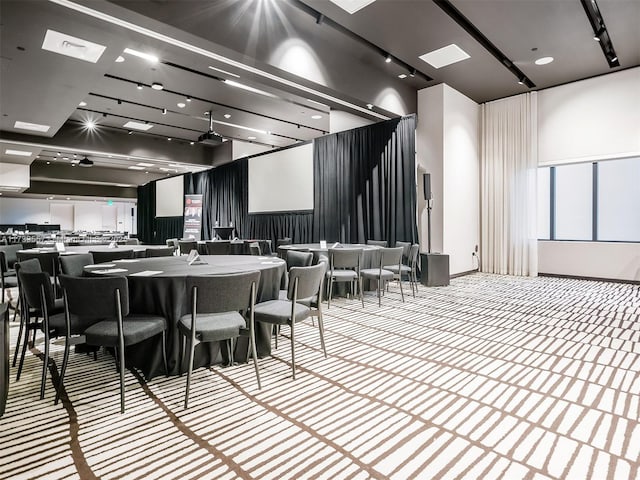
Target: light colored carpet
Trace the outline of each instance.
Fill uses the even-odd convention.
[[[23,378],[16,384],[14,368],[7,411],[0,421],[0,478],[361,479],[625,479],[640,479],[640,286],[553,278],[523,278],[476,274],[452,280],[450,287],[428,288],[420,286],[417,298],[401,303],[396,285],[384,296],[382,309],[370,294],[363,310],[358,300],[337,299],[324,314],[329,359],[321,354],[317,329],[307,321],[296,330],[298,379],[291,381],[288,338],[283,338],[273,356],[260,360],[263,388],[258,391],[252,365],[196,370],[192,384],[189,410],[182,409],[185,378],[156,378],[146,384],[136,372],[127,371],[127,413],[119,414],[118,379],[111,356],[101,353],[96,363],[90,356],[72,354],[66,384],[69,401],[53,406],[54,388],[50,379],[45,400],[38,400],[41,359],[28,352]],[[54,347],[54,361],[61,365],[60,347]]]

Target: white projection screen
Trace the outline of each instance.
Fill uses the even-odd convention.
[[[260,213],[307,210],[313,210],[313,144],[310,143],[250,158],[248,162],[248,213]]]
[[[156,182],[156,217],[168,217],[183,216],[184,193],[183,188],[183,177],[182,175],[160,180]]]

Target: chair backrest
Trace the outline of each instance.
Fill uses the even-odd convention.
[[[408,263],[411,245],[411,243],[409,242],[397,241],[395,243],[395,247],[402,247],[403,249],[403,263]]]
[[[146,248],[146,257],[162,257],[173,256],[174,252],[174,246],[168,246],[170,247],[150,248]]]
[[[292,243],[292,242],[291,238],[287,237],[281,239],[277,239],[276,243],[276,247],[279,247],[285,245],[291,245]]]
[[[49,310],[53,309],[55,298],[51,281],[51,278],[46,271],[30,273],[21,269],[18,274],[20,279],[20,283],[23,297],[29,307],[44,311],[44,305]],[[44,298],[41,296],[44,291]],[[45,303],[43,305],[43,299]]]
[[[175,251],[176,250],[177,250],[179,246],[177,238],[173,238],[169,239],[166,239],[166,245],[169,247],[173,247]]]
[[[7,268],[11,269],[18,260],[17,253],[18,251],[23,249],[22,244],[12,244],[10,245],[0,245],[0,252],[3,252]]]
[[[5,251],[4,253],[1,249],[0,252],[0,273],[5,274],[9,268],[8,265],[6,258]]]
[[[37,247],[37,242],[33,241],[28,241],[26,242],[22,242],[22,248],[26,250],[27,249],[32,249]]]
[[[47,272],[51,276],[57,276],[59,269],[59,252],[55,251],[45,252],[38,252],[22,251],[17,253],[19,262],[30,259],[37,259],[40,263],[42,271]]]
[[[93,257],[95,263],[101,263],[110,262],[115,260],[126,259],[134,259],[134,251],[125,249],[116,248],[112,249],[103,251],[90,251]]]
[[[92,254],[88,253],[84,254],[77,254],[60,256],[60,267],[63,274],[75,276],[82,276],[84,271],[85,266],[93,264],[94,260]]]
[[[207,241],[206,243],[207,255],[229,255],[231,251],[231,245],[229,240],[220,240],[218,241]]]
[[[293,300],[294,292],[297,284],[297,301],[310,298],[316,295],[320,295],[320,291],[326,270],[326,264],[322,262],[316,265],[303,267],[292,267],[289,271],[289,284],[287,294],[288,300]]]
[[[139,245],[140,241],[136,238],[129,238],[124,241],[124,245]]]
[[[70,314],[86,319],[114,319],[118,317],[118,310],[116,300],[116,291],[119,291],[122,318],[129,314],[128,278],[122,276],[114,277],[76,277],[62,274],[59,278],[62,287],[66,306]]]
[[[380,269],[384,266],[388,266],[395,265],[400,266],[402,262],[402,257],[403,247],[398,247],[390,248],[381,248],[379,252],[380,252]]]
[[[388,244],[386,240],[368,240],[366,244],[371,245],[383,247],[387,247]]]
[[[188,255],[191,251],[192,250],[197,250],[197,241],[195,240],[179,240],[178,242],[179,248],[179,252],[181,255],[184,254]]]
[[[17,272],[22,271],[28,273],[35,273],[42,272],[42,269],[40,263],[37,259],[33,258],[17,262],[14,266]]]
[[[329,262],[331,270],[336,269],[351,269],[359,271],[361,260],[363,253],[363,249],[341,248],[336,248],[334,249],[329,249]]]
[[[408,263],[411,268],[416,268],[417,266],[418,259],[419,253],[419,248],[420,248],[419,244],[415,244],[411,245],[408,257]]]
[[[259,256],[262,254],[261,251],[260,246],[258,242],[252,242],[251,244],[250,242],[249,248],[250,254],[254,256]]]
[[[288,250],[286,256],[287,271],[294,267],[302,267],[311,266],[313,259],[313,254],[310,252],[299,251],[293,250]]]
[[[222,275],[186,276],[186,284],[190,299],[189,311],[193,312],[194,304],[197,313],[215,313],[245,310],[252,307],[255,302],[255,294],[260,277],[260,271],[254,271],[235,274]]]

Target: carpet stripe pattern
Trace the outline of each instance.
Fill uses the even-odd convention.
[[[378,308],[376,298],[368,293],[363,310],[358,299],[339,298],[324,310],[328,358],[323,357],[316,325],[306,320],[296,330],[297,380],[291,380],[289,338],[282,338],[272,356],[259,360],[263,389],[258,391],[252,365],[218,366],[194,371],[188,411],[183,409],[185,377],[155,378],[147,383],[135,369],[126,371],[126,414],[119,414],[118,378],[112,357],[101,351],[96,362],[88,355],[72,354],[61,404],[54,406],[56,370],[62,361],[61,345],[55,345],[45,400],[38,399],[42,346],[38,341],[27,355],[22,379],[16,383],[14,368],[6,414],[0,421],[0,478],[361,479],[640,479],[640,286],[547,277],[529,278],[475,274],[454,279],[449,287],[419,288],[415,299],[408,295],[404,304],[394,283]]]

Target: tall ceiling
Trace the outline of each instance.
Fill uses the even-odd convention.
[[[233,146],[250,144],[254,147],[275,148],[309,140],[330,131],[329,112],[339,110],[373,121],[416,112],[417,90],[444,82],[479,103],[640,65],[640,0],[596,0],[620,66],[610,68],[581,0],[376,0],[351,14],[330,0],[1,0],[0,5],[1,27],[0,102],[0,162],[31,163],[31,186],[25,193],[131,196],[136,193],[132,187],[163,176],[205,168],[233,158]],[[48,30],[69,35],[62,51],[83,51],[83,40],[106,47],[95,64],[41,48]],[[471,58],[436,69],[418,57],[454,43]],[[216,148],[197,142],[200,135],[209,130],[211,112],[213,130],[227,141]],[[16,128],[16,121],[44,125],[50,128],[40,133]],[[95,163],[89,170],[72,165],[85,155]],[[126,52],[126,48],[156,56],[157,63]],[[124,125],[130,121],[150,127],[145,133]],[[543,56],[555,57],[552,63],[540,66],[533,61]],[[25,158],[7,154],[6,149],[31,152]],[[521,75],[526,76],[529,86],[517,83]],[[153,83],[163,84],[162,91],[151,88]],[[360,0],[344,0],[348,3],[367,3]]]

